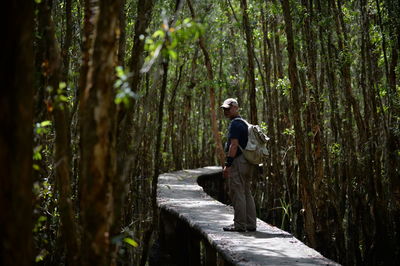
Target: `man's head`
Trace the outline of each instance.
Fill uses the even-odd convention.
[[[232,98],[227,98],[220,107],[223,109],[225,117],[231,119],[237,116],[238,116],[239,106],[237,100]]]

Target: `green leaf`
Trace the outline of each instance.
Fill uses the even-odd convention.
[[[66,86],[67,86],[65,82],[61,82],[59,83],[59,87],[62,91],[62,89],[66,88]]]
[[[34,150],[33,159],[36,160],[42,160],[42,156],[40,152],[41,148],[41,147],[38,149],[35,148]]]
[[[115,98],[115,99],[114,101],[116,105],[118,105],[122,102],[122,98],[118,97],[120,98]]]
[[[124,71],[122,66],[118,66],[117,65],[116,70],[117,77],[122,78],[120,77],[124,76]]]
[[[43,260],[49,253],[47,250],[44,249],[39,252],[41,253],[37,255],[35,259],[35,262],[39,262]]]
[[[63,102],[68,102],[68,98],[66,96],[62,95],[60,95],[59,98],[60,101]]]
[[[164,31],[162,30],[158,30],[155,32],[154,33],[152,37],[155,38],[159,37],[163,38],[165,35]]]
[[[132,239],[132,238],[127,237],[123,239],[124,242],[134,247],[138,247],[139,246],[137,242]]]
[[[41,127],[51,126],[52,124],[53,123],[49,120],[44,120],[46,121],[42,121],[40,124]]]
[[[177,53],[173,50],[168,50],[168,53],[174,61],[175,60],[177,59]]]

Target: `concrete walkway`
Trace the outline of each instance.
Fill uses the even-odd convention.
[[[158,204],[160,208],[175,215],[186,222],[195,230],[201,234],[210,244],[214,248],[224,257],[226,261],[235,265],[339,265],[336,263],[327,259],[313,249],[307,246],[290,234],[266,223],[258,219],[256,232],[247,232],[243,233],[233,232],[224,232],[221,227],[231,224],[233,219],[233,208],[223,204],[207,195],[197,183],[197,177],[204,175],[215,174],[222,172],[220,167],[206,167],[193,170],[187,170],[164,174],[159,176],[158,195]]]

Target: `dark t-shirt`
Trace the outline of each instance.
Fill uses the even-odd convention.
[[[246,147],[248,139],[248,127],[246,123],[236,118],[242,118],[239,116],[233,119],[232,119],[228,129],[227,141],[225,147],[225,152],[228,152],[231,142],[231,138],[238,139],[239,143],[239,144],[243,149]],[[235,157],[239,156],[242,153],[239,146]]]

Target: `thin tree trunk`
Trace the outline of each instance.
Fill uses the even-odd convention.
[[[174,127],[175,123],[179,128],[183,129],[187,128],[182,124],[187,122],[186,120],[178,121],[174,120],[177,118],[175,114],[176,101],[178,90],[181,81],[183,66],[184,68],[184,63],[178,67],[180,69],[175,71],[177,76],[175,80],[175,84],[172,93],[171,99],[168,106],[168,110],[169,126],[165,135],[164,146],[164,151],[168,153],[168,140],[172,141],[171,142],[171,148],[174,164],[174,170],[178,170],[182,169],[182,159],[183,154],[179,151],[179,147],[181,147],[183,143],[179,143],[176,137],[178,134]],[[182,116],[177,116],[180,117]]]
[[[162,165],[163,165],[161,153],[162,133],[163,129],[164,107],[164,102],[166,94],[168,80],[169,60],[170,60],[168,55],[164,58],[162,58],[162,84],[160,94],[160,100],[158,106],[158,116],[156,136],[156,144],[154,152],[154,170],[152,178],[151,187],[151,200],[152,220],[150,226],[146,232],[144,233],[142,255],[141,253],[140,265],[143,266],[146,264],[148,258],[148,254],[150,247],[150,243],[151,237],[159,221],[158,209],[157,200],[157,193],[158,179]],[[182,0],[178,0],[175,7],[174,14],[171,19],[168,26],[170,28],[174,27],[178,14],[182,6],[183,2]],[[166,43],[170,40],[166,39],[164,40],[163,49],[165,49]]]
[[[59,193],[59,199],[58,199],[61,221],[62,238],[65,242],[67,263],[71,265],[77,264],[79,247],[78,240],[79,238],[72,201],[71,164],[71,155],[69,119],[69,108],[67,104],[59,99],[60,94],[65,96],[65,91],[59,91],[61,79],[64,75],[60,48],[55,36],[55,26],[51,16],[51,0],[46,0],[39,4],[39,28],[43,30],[41,33],[42,40],[41,45],[44,47],[41,49],[44,53],[42,58],[43,62],[48,62],[47,68],[43,71],[44,81],[43,86],[52,88],[51,98],[52,112],[55,129],[55,147],[54,164],[56,182],[56,186]]]
[[[1,165],[0,190],[0,236],[1,240],[0,249],[0,265],[33,265],[32,212],[32,190],[33,182],[32,175],[33,117],[33,110],[34,58],[33,52],[34,12],[33,1],[22,1],[18,0],[3,2],[0,14],[5,22],[2,32],[2,36],[7,36],[1,43],[2,58],[1,62],[2,66],[0,76],[3,88],[0,92],[0,120],[2,127],[0,135],[0,161]]]
[[[337,16],[336,21],[336,28],[338,40],[338,46],[339,50],[343,52],[342,58],[340,58],[341,62],[341,72],[343,76],[343,85],[345,92],[345,97],[348,105],[352,107],[353,112],[356,123],[361,140],[362,144],[366,142],[365,127],[363,119],[360,110],[359,105],[353,94],[351,80],[351,73],[350,69],[351,65],[347,57],[349,48],[347,44],[348,39],[347,34],[346,26],[343,19],[343,14],[340,0],[338,0],[338,5],[335,10]]]
[[[249,88],[250,115],[250,123],[257,124],[258,122],[257,115],[256,92],[255,74],[254,57],[255,57],[254,53],[254,49],[253,32],[250,26],[248,11],[247,0],[241,0],[240,4],[242,9],[243,23],[245,33],[246,43],[248,62],[248,76],[250,85]]]
[[[327,222],[328,218],[326,215],[326,192],[320,192],[325,190],[323,179],[324,179],[322,151],[322,139],[323,141],[320,103],[320,95],[317,77],[317,48],[314,41],[315,35],[312,25],[314,21],[314,7],[313,1],[302,1],[308,15],[305,20],[304,34],[305,34],[307,61],[307,80],[311,86],[307,87],[307,101],[309,101],[307,108],[309,117],[309,132],[313,133],[310,139],[310,163],[313,167],[313,192],[315,196],[316,216],[315,218],[317,223],[316,225],[319,229],[317,232],[318,239],[317,240],[317,249],[324,254],[328,254],[327,245],[329,242],[329,238],[325,236],[329,233]]]
[[[292,20],[290,8],[288,0],[282,0],[282,7],[284,15],[286,36],[287,36],[287,48],[289,56],[289,77],[291,84],[291,96],[293,111],[292,109],[295,133],[296,151],[299,167],[299,177],[302,202],[305,206],[305,231],[309,242],[312,247],[316,247],[316,242],[315,221],[313,213],[314,210],[311,204],[313,200],[308,179],[306,165],[304,150],[303,130],[301,124],[301,104],[299,100],[299,81],[297,71],[296,55],[294,47],[294,41],[292,27]]]
[[[158,177],[160,173],[160,168],[162,164],[161,152],[162,132],[163,127],[164,105],[164,101],[166,93],[169,63],[169,58],[164,58],[162,64],[163,74],[159,105],[158,106],[158,115],[156,137],[156,142],[154,158],[155,158],[155,168],[154,173],[152,179],[152,189],[151,193],[152,197],[152,214],[153,212],[152,222],[149,229],[145,233],[143,242],[144,242],[140,263],[142,266],[146,265],[149,250],[150,246],[149,247],[151,237],[156,225],[158,222],[158,209],[156,199],[157,201],[157,191]]]
[[[118,55],[118,65],[124,67],[125,67],[126,46],[126,13],[125,8],[126,0],[120,0],[120,4],[119,23],[120,34],[119,38]]]
[[[133,135],[134,131],[134,122],[135,102],[132,101],[128,108],[122,107],[118,110],[117,152],[117,175],[113,186],[114,192],[114,203],[116,208],[114,212],[115,217],[114,218],[115,222],[111,232],[114,234],[118,234],[120,230],[121,226],[120,222],[124,199],[127,193],[125,184],[131,172],[133,161],[134,163],[132,156],[135,152],[132,145],[134,139]],[[131,88],[133,92],[138,93],[140,82],[142,75],[140,72],[143,62],[144,42],[139,36],[146,35],[146,30],[150,24],[152,11],[154,6],[154,0],[139,0],[137,8],[137,18],[135,24],[135,28],[134,43],[132,49],[132,55],[129,63],[132,73],[132,79],[130,82]],[[125,11],[120,9],[120,27],[124,27],[125,21],[124,23]],[[119,46],[119,64],[123,63],[121,58],[124,48]],[[121,35],[119,44],[124,45],[125,41],[123,40],[124,36]],[[123,28],[120,32],[125,34]]]
[[[278,145],[279,143],[277,129],[276,125],[278,123],[276,114],[280,113],[276,110],[279,108],[277,100],[274,96],[276,96],[276,88],[271,88],[271,56],[273,49],[271,40],[268,36],[268,23],[266,15],[264,13],[264,9],[262,9],[262,19],[263,27],[262,25],[263,33],[263,61],[266,83],[266,93],[267,97],[266,101],[268,102],[265,109],[266,115],[265,119],[269,122],[267,123],[268,127],[271,140],[272,151],[271,154],[271,176],[273,176],[277,183],[277,187],[281,182],[282,178],[281,174],[279,170],[278,154]]]
[[[346,263],[350,265],[359,262],[360,256],[358,246],[358,231],[356,230],[358,222],[358,211],[355,205],[355,195],[352,183],[352,179],[357,176],[358,162],[356,154],[356,146],[353,129],[353,120],[355,119],[360,141],[363,145],[366,141],[364,123],[360,112],[358,103],[354,97],[351,81],[351,73],[350,69],[351,63],[348,57],[347,33],[346,26],[344,22],[342,8],[340,0],[330,2],[334,17],[338,48],[338,52],[336,55],[340,63],[340,69],[342,76],[342,83],[344,103],[344,116],[342,141],[343,149],[347,155],[345,160],[341,161],[341,169],[342,189],[345,193],[345,197],[342,202],[347,202],[349,206],[343,211],[344,216],[348,223],[344,224],[345,228],[343,229],[346,233],[345,243],[347,251],[346,256]]]
[[[210,82],[210,88],[209,93],[210,105],[211,123],[212,129],[218,161],[222,167],[224,165],[225,155],[223,150],[221,137],[219,133],[217,121],[217,117],[215,107],[216,106],[215,101],[215,91],[213,83],[214,81],[214,72],[213,70],[210,56],[206,48],[204,39],[201,35],[199,38],[199,45],[202,51],[204,56],[204,60],[207,71],[207,77]],[[189,9],[193,18],[196,17],[191,0],[188,0]]]
[[[137,18],[135,24],[133,44],[129,66],[131,67],[132,75],[131,88],[133,92],[138,92],[141,76],[140,69],[142,68],[143,62],[144,40],[143,36],[146,36],[146,30],[150,23],[152,15],[154,5],[156,0],[139,0],[137,7]]]
[[[69,50],[71,46],[72,40],[72,0],[65,0],[65,4],[66,26],[66,31],[64,41],[64,45],[62,48],[63,70],[62,77],[62,81],[66,82],[68,85],[68,79],[69,67],[70,59]]]

